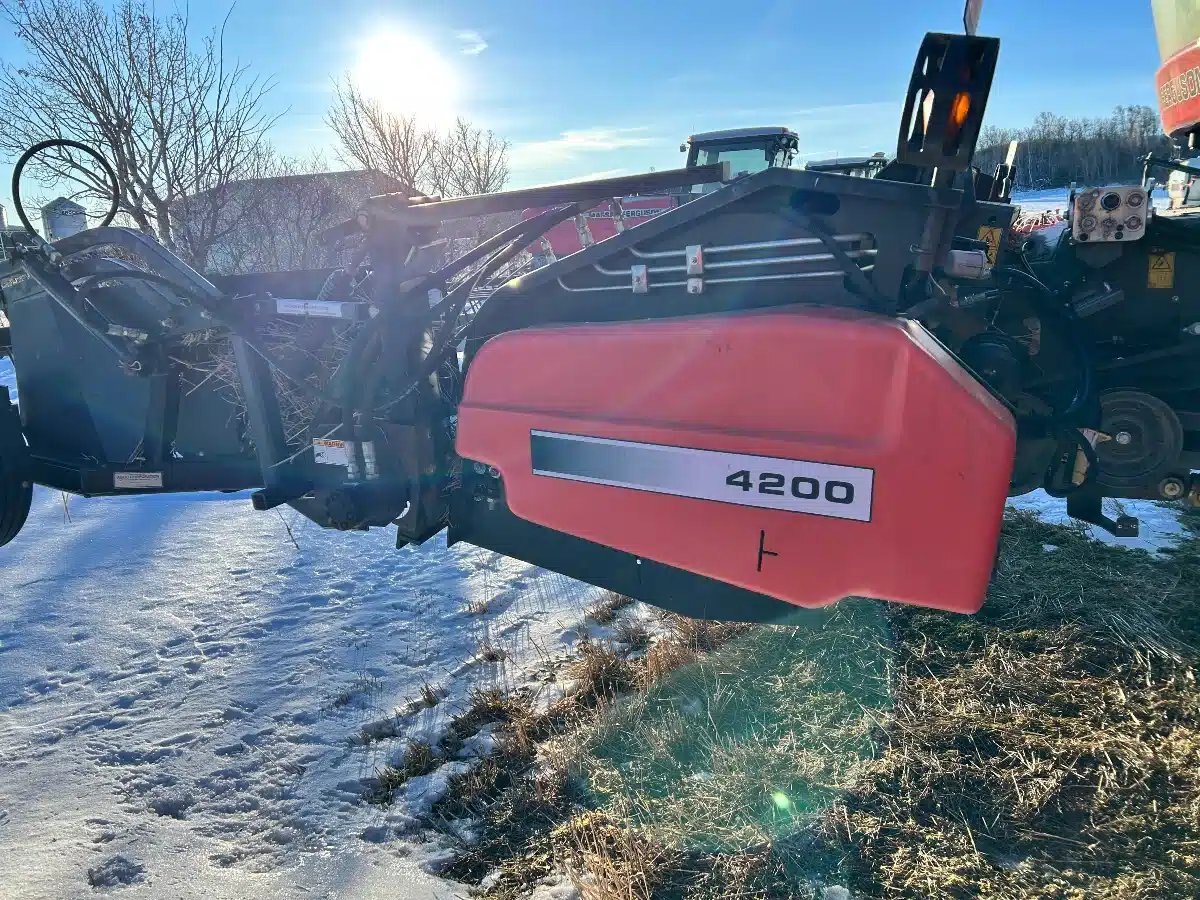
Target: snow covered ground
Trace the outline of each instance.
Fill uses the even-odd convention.
[[[1069,203],[1069,189],[1065,187],[1013,192],[1012,202],[1028,212],[1056,209],[1067,210]],[[1164,187],[1157,187],[1153,194],[1152,205],[1157,209],[1166,209],[1169,201]]]
[[[1122,513],[1139,518],[1139,535],[1135,538],[1117,538],[1097,526],[1083,525],[1089,536],[1104,543],[1153,552],[1172,546],[1184,538],[1185,531],[1179,517],[1179,508],[1147,501],[1120,501],[1108,499],[1104,502],[1106,516],[1113,518]],[[1041,489],[1022,496],[1010,499],[1008,504],[1011,508],[1036,512],[1043,521],[1063,525],[1081,525],[1066,514],[1066,501],[1054,498]]]
[[[404,801],[384,811],[364,802],[362,780],[399,755],[408,737],[438,731],[475,685],[521,685],[572,645],[589,588],[476,548],[446,549],[443,543],[397,553],[385,532],[349,536],[294,524],[298,550],[275,514],[255,514],[244,499],[176,497],[70,501],[68,522],[59,496],[41,491],[27,531],[4,551],[0,571],[0,880],[5,897],[71,897],[91,894],[87,870],[109,865],[111,881],[134,880],[123,896],[185,897],[330,896],[450,896],[445,886],[422,874],[406,839],[415,823]],[[447,698],[433,709],[404,715],[426,680]],[[488,663],[477,656],[482,640],[508,652],[503,663]],[[471,614],[467,603],[489,598],[489,613]]]
[[[526,684],[567,656],[593,588],[474,547],[447,548],[440,538],[417,550],[395,551],[390,533],[344,534],[323,531],[285,513],[300,548],[293,544],[279,515],[253,513],[246,498],[216,495],[82,500],[40,490],[26,532],[0,553],[0,891],[5,898],[84,898],[119,888],[120,897],[373,897],[440,898],[465,895],[465,889],[425,874],[432,848],[420,845],[413,816],[434,799],[446,773],[412,781],[401,801],[386,809],[364,802],[364,780],[401,755],[409,737],[437,734],[475,686]],[[424,682],[446,695],[435,708],[414,709]],[[508,653],[501,663],[479,658],[484,641]],[[466,608],[481,599],[491,602],[486,614]]]

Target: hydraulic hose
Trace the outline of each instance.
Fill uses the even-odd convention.
[[[81,142],[65,139],[50,139],[35,144],[21,155],[14,166],[11,183],[11,193],[17,218],[30,234],[36,234],[34,227],[27,216],[21,199],[20,180],[26,165],[37,154],[45,150],[58,147],[78,150],[90,156],[98,162],[111,186],[111,201],[108,209],[98,227],[105,227],[113,221],[118,210],[120,198],[120,183],[114,169],[99,151]]]
[[[1092,444],[1072,421],[1085,412],[1092,399],[1095,378],[1093,361],[1081,334],[1075,316],[1042,281],[1030,271],[1012,267],[996,267],[994,274],[1015,278],[1033,288],[1039,313],[1052,324],[1076,358],[1079,374],[1073,398],[1064,410],[1056,412],[1046,420],[1050,432],[1075,445],[1086,457],[1088,464],[1083,483],[1059,488],[1054,483],[1057,460],[1048,467],[1043,480],[1043,488],[1052,497],[1063,498],[1094,482],[1100,467],[1099,458]]]
[[[1061,488],[1055,486],[1054,477],[1057,466],[1057,459],[1048,467],[1043,480],[1043,488],[1048,495],[1060,499],[1064,498],[1094,482],[1100,467],[1099,457],[1091,443],[1083,433],[1077,428],[1066,428],[1059,432],[1061,436],[1069,439],[1075,444],[1077,449],[1082,451],[1088,463],[1084,476],[1084,480],[1078,485],[1071,485]]]
[[[544,233],[547,229],[578,212],[578,204],[567,204],[544,212],[528,220],[516,224],[481,243],[442,269],[417,280],[407,293],[423,293],[481,260],[486,260],[481,273],[494,269],[498,257],[511,251],[515,241],[518,252],[534,235]],[[402,304],[394,297],[393,302],[384,307],[380,314],[369,322],[356,338],[344,362],[346,374],[334,402],[346,409],[370,409],[370,398],[359,401],[363,394],[361,386],[370,368],[382,350],[381,331],[400,311]],[[430,324],[440,317],[455,317],[468,299],[470,288],[478,278],[472,278],[455,288],[428,311],[425,326]],[[413,385],[429,374],[425,374],[414,376]],[[412,390],[410,385],[405,394]]]
[[[1032,273],[1013,267],[998,267],[993,270],[994,274],[1018,279],[1034,289],[1034,294],[1037,298],[1038,311],[1054,326],[1075,357],[1079,373],[1075,393],[1067,408],[1054,414],[1053,418],[1060,422],[1068,422],[1084,411],[1092,396],[1094,381],[1094,363],[1081,335],[1074,316],[1064,305],[1060,304],[1054,292]]]

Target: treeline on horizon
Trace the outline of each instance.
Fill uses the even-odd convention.
[[[1047,112],[1039,113],[1029,127],[1017,129],[985,127],[981,134],[974,162],[985,172],[994,171],[996,165],[1004,160],[1011,140],[1021,141],[1016,158],[1017,172],[1016,187],[1025,191],[1069,185],[1072,181],[1089,185],[1140,182],[1142,175],[1142,159],[1151,152],[1158,156],[1169,156],[1172,144],[1163,133],[1157,111],[1146,105],[1116,106],[1108,118],[1070,118]]]

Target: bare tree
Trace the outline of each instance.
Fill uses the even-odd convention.
[[[1157,113],[1148,106],[1117,106],[1108,118],[1067,118],[1044,112],[1037,115],[1030,127],[1019,129],[985,128],[981,135],[974,163],[989,172],[1004,157],[1010,140],[1021,141],[1017,159],[1017,185],[1022,188],[1042,188],[1065,185],[1075,180],[1090,185],[1140,181],[1142,174],[1142,160],[1147,153],[1169,152],[1170,142],[1162,133]]]
[[[415,117],[390,112],[378,101],[368,96],[347,77],[336,85],[335,98],[326,119],[340,142],[339,154],[344,162],[389,175],[414,192],[445,197],[494,192],[502,189],[509,176],[508,154],[509,143],[492,132],[478,128],[460,117],[444,136],[421,125]]]
[[[447,194],[460,195],[491,193],[502,189],[509,177],[508,153],[509,142],[497,137],[491,130],[484,131],[459,117],[441,143],[444,177],[448,187]]]
[[[413,117],[398,115],[386,111],[378,101],[364,95],[348,77],[336,85],[335,98],[326,119],[340,142],[339,155],[345,163],[389,175],[413,191],[429,194],[436,193],[441,181],[440,169],[442,153],[436,133],[421,127]]]
[[[319,240],[324,230],[351,217],[362,202],[371,195],[397,190],[401,187],[387,176],[371,172],[331,172],[326,161],[319,153],[307,159],[280,158],[274,161],[265,177],[241,182],[232,188],[224,214],[237,225],[214,243],[210,256],[210,269],[225,274],[248,272],[272,272],[321,268],[339,264],[337,251]]]
[[[226,209],[233,183],[265,173],[271,155],[264,135],[276,119],[264,109],[270,83],[250,74],[245,64],[227,62],[222,42],[229,15],[219,28],[195,41],[184,13],[159,16],[151,0],[119,0],[110,12],[97,0],[0,0],[0,15],[10,23],[30,58],[25,64],[0,68],[0,151],[13,156],[32,144],[51,137],[74,138],[98,149],[112,164],[119,178],[119,209],[132,223],[203,268],[213,245],[233,226]],[[79,194],[92,199],[103,198],[108,189],[98,171],[79,168],[69,151],[50,150],[43,156],[40,177],[47,183],[71,177],[80,184]],[[186,210],[187,223],[177,221],[180,210]]]

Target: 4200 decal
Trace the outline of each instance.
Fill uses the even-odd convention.
[[[760,456],[731,452],[533,430],[531,434],[531,462],[536,475],[752,507],[867,522],[871,519],[874,473],[870,468]]]
[[[855,486],[848,481],[829,480],[822,483],[819,479],[809,476],[797,475],[791,477],[789,487],[787,476],[774,472],[760,472],[754,477],[750,470],[743,469],[728,476],[725,480],[727,484],[748,492],[754,490],[757,482],[757,493],[776,496],[789,496],[802,500],[814,500],[822,498],[829,503],[853,505],[855,497]]]

